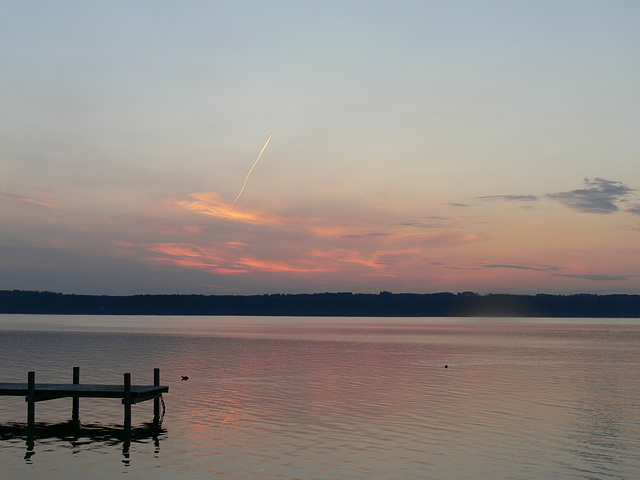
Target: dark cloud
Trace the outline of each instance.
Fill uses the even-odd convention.
[[[443,228],[449,226],[449,219],[445,217],[437,216],[427,216],[420,220],[411,222],[404,222],[397,225],[404,226],[410,226],[422,228]]]
[[[451,206],[458,207],[468,207],[472,205],[470,204],[460,203],[450,202],[446,204]]]
[[[491,201],[495,201],[499,200],[504,201],[526,201],[524,202],[533,201],[539,201],[539,197],[532,195],[487,195],[476,197],[477,199]]]
[[[627,212],[640,215],[640,204],[637,204],[627,209]]]
[[[632,193],[635,189],[617,181],[612,181],[600,178],[595,178],[594,180],[584,179],[585,188],[551,194],[546,194],[550,198],[560,202],[571,208],[588,213],[611,213],[618,210],[617,203],[625,199],[628,195]],[[631,213],[640,213],[640,211]]]
[[[625,281],[637,277],[634,275],[629,275],[613,276],[609,275],[587,274],[582,275],[576,274],[555,274],[556,276],[577,279],[581,279],[595,281]]]
[[[380,237],[389,236],[389,233],[381,233],[373,232],[375,233],[361,234],[348,234],[342,235],[341,239],[358,239],[376,237]]]
[[[488,264],[486,265],[482,265],[483,268],[502,268],[523,270],[544,271],[556,271],[561,268],[557,266],[541,265],[532,264],[534,265],[522,264]]]

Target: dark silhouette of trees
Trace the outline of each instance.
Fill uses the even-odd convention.
[[[593,295],[589,294],[563,295],[518,295],[498,294],[480,295],[474,292],[419,294],[381,292],[377,294],[329,293],[305,294],[237,295],[139,295],[125,296],[79,295],[32,291],[0,291],[0,313],[47,314],[196,315],[331,316],[432,317],[461,316],[567,317],[596,317],[605,318],[640,317],[640,295]]]

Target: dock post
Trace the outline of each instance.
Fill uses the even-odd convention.
[[[156,397],[154,400],[154,412],[153,423],[158,425],[160,417],[160,397]],[[154,386],[160,386],[160,368],[154,368]]]
[[[77,425],[79,422],[79,397],[76,395],[72,397],[72,422]],[[79,378],[79,367],[73,367],[73,378],[72,383],[77,386],[80,382]]]
[[[124,397],[123,401],[124,405],[124,425],[125,429],[131,429],[131,373],[124,373]]]
[[[26,400],[28,403],[28,407],[27,418],[28,428],[33,429],[35,422],[35,371],[28,371],[28,383],[27,396]]]

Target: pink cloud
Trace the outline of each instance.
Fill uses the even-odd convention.
[[[203,270],[216,275],[253,275],[257,278],[271,278],[280,281],[291,275],[305,275],[308,282],[328,282],[355,281],[359,278],[423,278],[431,271],[445,268],[429,263],[429,253],[484,240],[482,235],[448,231],[428,232],[412,225],[399,223],[396,218],[380,222],[334,218],[287,216],[256,209],[241,207],[224,202],[216,192],[192,194],[190,200],[168,202],[180,209],[203,216],[196,226],[191,226],[193,218],[180,216],[164,219],[172,227],[167,229],[161,221],[148,223],[131,234],[131,240],[114,242],[119,248],[118,255],[141,259],[151,264]]]

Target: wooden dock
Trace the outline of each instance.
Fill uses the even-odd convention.
[[[30,428],[35,424],[35,403],[60,398],[72,398],[72,421],[79,422],[79,398],[83,397],[100,398],[120,398],[124,407],[124,429],[131,429],[131,405],[153,399],[154,403],[154,423],[160,423],[160,405],[162,394],[168,392],[169,386],[160,386],[160,373],[158,368],[154,369],[154,385],[131,385],[131,373],[125,373],[122,385],[81,384],[79,380],[79,367],[73,367],[73,380],[71,384],[44,384],[35,382],[35,371],[28,372],[28,383],[0,383],[0,396],[24,396],[28,405],[27,412],[27,423]]]

